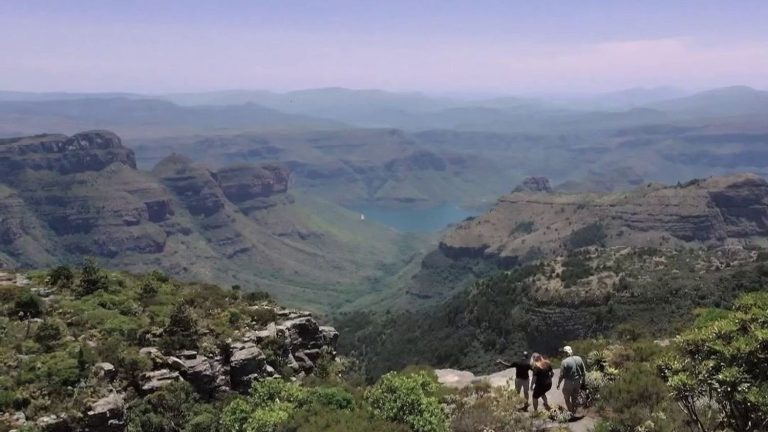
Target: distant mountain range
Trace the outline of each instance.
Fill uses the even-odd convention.
[[[587,130],[657,123],[677,118],[686,119],[764,115],[768,110],[768,93],[742,86],[711,90],[690,95],[670,88],[635,89],[586,97],[540,99],[507,97],[473,100],[430,96],[418,93],[396,93],[377,90],[353,90],[341,88],[313,89],[283,93],[238,90],[203,93],[152,95],[121,93],[96,94],[0,92],[0,133],[7,136],[33,133],[42,130],[72,131],[92,127],[111,128],[129,137],[200,133],[206,131],[249,131],[262,129],[364,127],[391,127],[410,130],[445,129],[506,132],[517,131],[539,132],[557,130]]]

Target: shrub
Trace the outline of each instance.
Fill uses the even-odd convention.
[[[626,431],[633,431],[642,426],[652,419],[656,419],[655,431],[673,430],[674,418],[668,418],[662,421],[670,407],[667,397],[671,391],[656,374],[655,369],[645,363],[631,363],[625,368],[614,382],[607,384],[600,393],[601,407],[605,418],[615,425]]]
[[[215,413],[212,409],[201,404],[198,396],[188,382],[181,381],[170,384],[142,399],[138,399],[127,408],[127,432],[178,432],[187,431],[192,432],[215,431],[218,422]]]
[[[74,282],[75,276],[71,269],[67,266],[58,266],[51,270],[47,274],[46,281],[48,286],[56,288],[65,289],[69,289],[73,286]]]
[[[382,376],[377,383],[365,392],[365,399],[370,405],[375,415],[384,420],[400,423],[408,426],[415,432],[439,432],[447,430],[447,419],[436,396],[439,386],[429,374],[422,372],[413,374],[393,373]]]
[[[170,315],[169,321],[164,330],[163,347],[169,351],[181,349],[196,348],[198,339],[198,332],[197,321],[194,316],[191,308],[185,302],[179,302],[174,307]]]
[[[707,402],[719,411],[717,428],[748,432],[764,431],[768,425],[768,369],[764,366],[768,360],[768,293],[752,293],[741,296],[736,302],[731,313],[726,316],[690,330],[676,339],[677,354],[659,364],[660,372],[671,388],[675,398],[693,423],[703,431],[707,426],[700,408]]]
[[[578,249],[590,246],[603,246],[607,236],[604,227],[601,223],[595,222],[573,231],[568,237],[566,241],[567,245],[570,249]]]
[[[147,277],[141,281],[139,289],[141,298],[146,300],[155,296],[159,291],[159,282],[155,279],[151,277]]]
[[[337,410],[350,410],[354,407],[355,401],[353,395],[346,390],[336,387],[317,387],[309,390],[308,400],[310,404],[318,405],[323,407],[330,408]]]
[[[451,432],[460,432],[492,431],[497,432],[525,432],[534,430],[531,417],[524,413],[520,412],[519,408],[523,401],[510,387],[505,388],[495,388],[490,391],[472,394],[465,399],[459,402],[451,421]]]
[[[269,379],[254,383],[247,398],[238,398],[229,403],[222,412],[221,423],[224,431],[231,432],[275,432],[279,426],[287,422],[296,407],[307,402],[307,391],[297,384],[277,379]]]
[[[60,341],[65,333],[65,326],[60,321],[53,319],[48,319],[39,324],[36,330],[34,337],[35,342],[41,345],[44,349],[49,350],[57,343]]]
[[[30,290],[26,289],[18,293],[14,302],[11,312],[12,316],[14,316],[26,319],[40,317],[43,313],[43,302],[41,298],[30,291]]]
[[[267,302],[272,300],[270,294],[264,291],[251,291],[246,293],[242,298],[248,302],[255,303]]]
[[[94,261],[88,258],[84,262],[81,268],[80,279],[78,286],[78,295],[81,297],[89,295],[108,288],[108,279],[101,269],[96,265]]]
[[[511,234],[515,234],[519,233],[524,234],[531,234],[534,230],[534,221],[523,221],[516,224],[511,233]]]
[[[355,432],[359,431],[372,432],[410,432],[409,428],[403,425],[388,422],[374,417],[365,410],[340,411],[332,410],[322,407],[310,407],[295,413],[291,420],[280,428],[280,432]]]

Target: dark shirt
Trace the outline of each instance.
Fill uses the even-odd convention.
[[[533,375],[535,386],[540,387],[551,386],[553,374],[553,371],[551,365],[548,365],[543,368],[535,367],[533,369]]]
[[[526,380],[529,379],[529,371],[532,369],[530,363],[525,361],[515,361],[510,365],[515,368],[516,372],[516,379],[522,379]]]

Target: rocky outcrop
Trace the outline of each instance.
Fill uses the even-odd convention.
[[[263,328],[246,332],[239,339],[227,342],[225,351],[215,356],[207,356],[194,351],[185,351],[166,356],[154,347],[141,348],[140,354],[150,359],[154,369],[141,375],[142,392],[151,393],[171,383],[182,379],[190,383],[202,396],[209,397],[230,391],[247,392],[253,381],[278,376],[285,365],[300,377],[312,374],[319,361],[335,359],[339,334],[333,327],[319,326],[317,322],[309,313],[283,309],[275,309],[270,306],[258,306],[273,310],[278,319]]]
[[[112,132],[104,131],[91,131],[77,134],[70,137],[62,135],[42,135],[30,137],[0,140],[0,177],[13,177],[18,172],[26,169],[36,171],[54,171],[60,174],[69,174],[90,171],[99,171],[114,163],[119,163],[135,169],[136,165],[133,151],[122,146],[120,138]]]
[[[114,393],[93,403],[85,416],[85,431],[90,432],[119,432],[125,429],[125,412],[124,397],[122,394]]]
[[[442,239],[440,247],[444,254],[453,258],[474,257],[508,260],[565,253],[568,249],[593,244],[612,246],[644,246],[661,247],[722,245],[768,235],[768,182],[760,177],[749,173],[693,181],[686,184],[670,187],[648,184],[627,193],[585,194],[542,193],[522,191],[503,196],[489,212],[460,224]]]
[[[527,177],[522,183],[513,190],[513,192],[544,192],[548,193],[553,191],[550,185],[549,179],[545,177]]]
[[[265,165],[261,166],[249,165],[239,165],[220,169],[215,173],[226,197],[231,201],[236,204],[257,198],[265,198],[277,194],[287,192],[290,175],[288,170],[276,165]]]

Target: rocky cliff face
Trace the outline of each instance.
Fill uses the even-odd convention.
[[[585,194],[543,193],[526,187],[501,198],[489,212],[459,225],[441,240],[440,249],[450,257],[481,257],[513,262],[541,256],[559,254],[573,248],[597,244],[609,246],[646,246],[659,247],[721,245],[736,242],[745,242],[768,235],[768,182],[760,177],[749,173],[691,181],[685,184],[672,187],[648,184],[627,193]]]
[[[136,165],[133,151],[122,146],[120,138],[112,132],[106,131],[91,131],[82,133],[69,137],[62,135],[42,135],[30,137],[0,140],[0,177],[11,178],[20,171],[26,169],[36,171],[53,171],[63,174],[69,174],[90,171],[99,171],[114,163],[120,163],[135,169]]]
[[[244,199],[251,196],[268,197],[287,192],[288,172],[276,166],[241,166],[234,169],[223,169],[225,184],[221,184],[217,174],[180,156],[171,156],[157,167],[153,176],[137,170],[132,151],[122,146],[120,139],[112,132],[94,131],[67,137],[59,134],[0,140],[0,229],[0,252],[14,260],[16,265],[44,266],[54,262],[86,255],[118,261],[122,265],[129,256],[132,265],[148,262],[163,263],[169,255],[178,255],[181,248],[187,248],[187,257],[193,262],[213,255],[208,247],[200,244],[200,231],[207,228],[197,223],[196,218],[207,218],[229,210],[228,216],[216,219],[216,226],[233,224],[238,208],[227,198]]]

